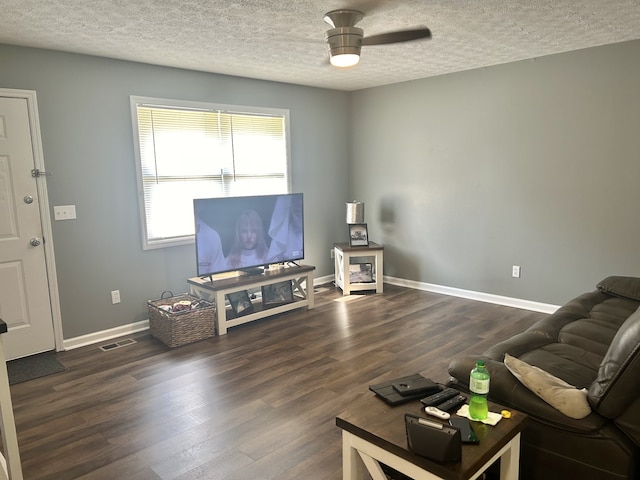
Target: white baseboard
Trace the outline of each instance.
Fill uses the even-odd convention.
[[[334,275],[327,275],[322,277],[314,278],[314,285],[323,285],[334,281],[335,277]]]
[[[478,292],[432,284],[385,276],[384,282],[394,285],[474,300],[549,314],[555,312],[560,306]],[[143,331],[149,328],[148,319],[138,322],[65,340],[63,343],[65,351],[93,344],[104,342],[119,337]],[[322,285],[334,280],[333,274],[314,279],[314,285]]]
[[[386,283],[426,291],[495,304],[512,307],[549,314],[554,313],[560,306],[514,298],[485,293],[426,283],[385,276],[383,281]]]
[[[124,336],[146,330],[149,328],[149,321],[146,320],[141,321],[85,335],[69,339],[64,340],[63,344],[65,350],[69,350],[93,344],[105,342],[114,338]]]
[[[63,340],[63,350],[70,350],[93,344],[106,342],[114,338],[128,335],[149,329],[149,319],[125,325],[81,336]],[[314,278],[314,285],[320,285],[333,280],[334,275],[327,275],[326,277]]]

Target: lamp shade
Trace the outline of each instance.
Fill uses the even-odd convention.
[[[354,200],[353,202],[346,202],[346,223],[351,224],[364,223],[364,202],[359,202]]]

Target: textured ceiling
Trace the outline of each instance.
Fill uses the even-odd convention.
[[[210,72],[349,91],[537,57],[545,55],[640,38],[640,0],[267,0],[0,0],[0,43],[45,48]],[[358,25],[368,35],[428,25],[433,35],[432,39],[392,45],[363,47],[360,64],[347,70],[329,66],[324,35],[329,26],[322,21],[325,12],[339,8],[358,8],[366,14]]]

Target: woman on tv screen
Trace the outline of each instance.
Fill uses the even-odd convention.
[[[266,235],[261,217],[253,210],[245,210],[239,217],[236,223],[235,234],[235,241],[226,259],[228,268],[235,269],[260,265],[267,263],[267,258],[268,248],[265,239]]]

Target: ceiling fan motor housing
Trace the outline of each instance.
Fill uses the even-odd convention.
[[[344,9],[330,11],[324,15],[324,21],[334,28],[345,27],[354,27],[365,15],[361,12],[356,10]]]
[[[326,32],[326,38],[329,50],[331,56],[346,54],[353,54],[360,55],[363,37],[363,29],[356,27],[339,27],[331,29]]]

